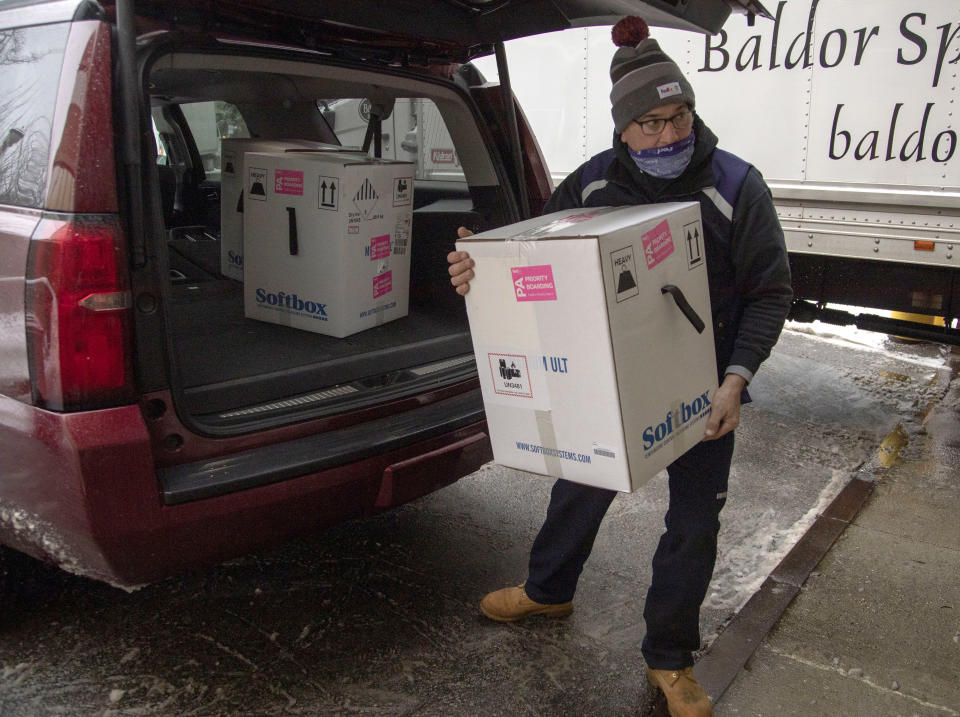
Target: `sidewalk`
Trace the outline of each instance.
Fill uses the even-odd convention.
[[[716,716],[748,715],[757,717],[822,716],[960,716],[960,381],[954,379],[950,392],[923,420],[900,435],[908,440],[894,466],[873,475],[870,465],[849,485],[743,609],[698,664],[695,672],[714,699]]]

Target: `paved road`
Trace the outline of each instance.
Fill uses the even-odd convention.
[[[528,550],[544,513],[550,482],[491,465],[437,494],[374,519],[349,523],[317,535],[129,594],[40,566],[26,575],[22,598],[2,619],[0,630],[0,714],[7,716],[62,715],[634,715],[649,704],[638,649],[644,630],[641,614],[651,556],[660,533],[666,501],[664,475],[638,493],[617,497],[583,576],[573,617],[511,626],[491,624],[479,616],[476,604],[487,590],[522,581]],[[861,347],[791,329],[753,384],[754,403],[743,412],[715,579],[701,619],[705,640],[712,640],[808,526],[898,422],[914,420],[919,409],[942,396],[949,378],[941,346],[885,344]]]

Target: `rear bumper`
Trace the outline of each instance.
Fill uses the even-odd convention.
[[[479,468],[492,457],[481,407],[474,392],[381,420],[389,429],[378,442],[362,445],[351,429],[310,436],[222,459],[157,471],[153,463],[149,435],[138,407],[132,406],[74,414],[54,414],[0,396],[0,440],[6,464],[0,473],[0,541],[54,563],[67,570],[124,587],[140,585],[187,570],[241,555],[257,548],[348,519],[371,514],[432,492]]]
[[[163,504],[172,506],[266,485],[303,475],[316,474],[334,468],[352,464],[373,456],[387,455],[398,449],[482,421],[484,414],[478,391],[471,391],[448,399],[338,430],[314,434],[276,444],[233,453],[228,456],[190,462],[158,470]]]

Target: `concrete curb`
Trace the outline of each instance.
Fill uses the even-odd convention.
[[[870,460],[865,463],[773,571],[757,591],[734,617],[697,663],[696,676],[715,704],[721,701],[724,694],[770,631],[776,626],[810,575],[850,524],[854,521],[873,492],[878,480],[897,463],[901,451],[910,441],[903,424],[898,424],[881,443]],[[949,392],[950,379],[958,370],[957,354],[955,350],[944,371],[938,371],[932,382],[943,382],[944,396]],[[925,424],[937,402],[924,406],[916,406],[918,422]],[[661,700],[653,713],[654,717],[667,717],[666,705]]]
[[[842,533],[855,518],[873,490],[874,482],[854,477],[837,496],[826,510],[812,525],[768,577],[758,590],[735,616],[697,664],[697,677],[714,702],[718,701],[770,630],[775,626],[806,580]]]

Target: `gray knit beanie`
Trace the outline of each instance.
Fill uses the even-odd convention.
[[[612,29],[613,43],[618,46],[611,63],[610,73],[612,84],[610,97],[612,114],[616,131],[619,135],[635,119],[662,105],[677,103],[687,103],[692,109],[695,105],[695,97],[693,89],[674,61],[663,51],[655,40],[649,38],[649,30],[645,21],[638,17],[630,16],[621,19]]]

